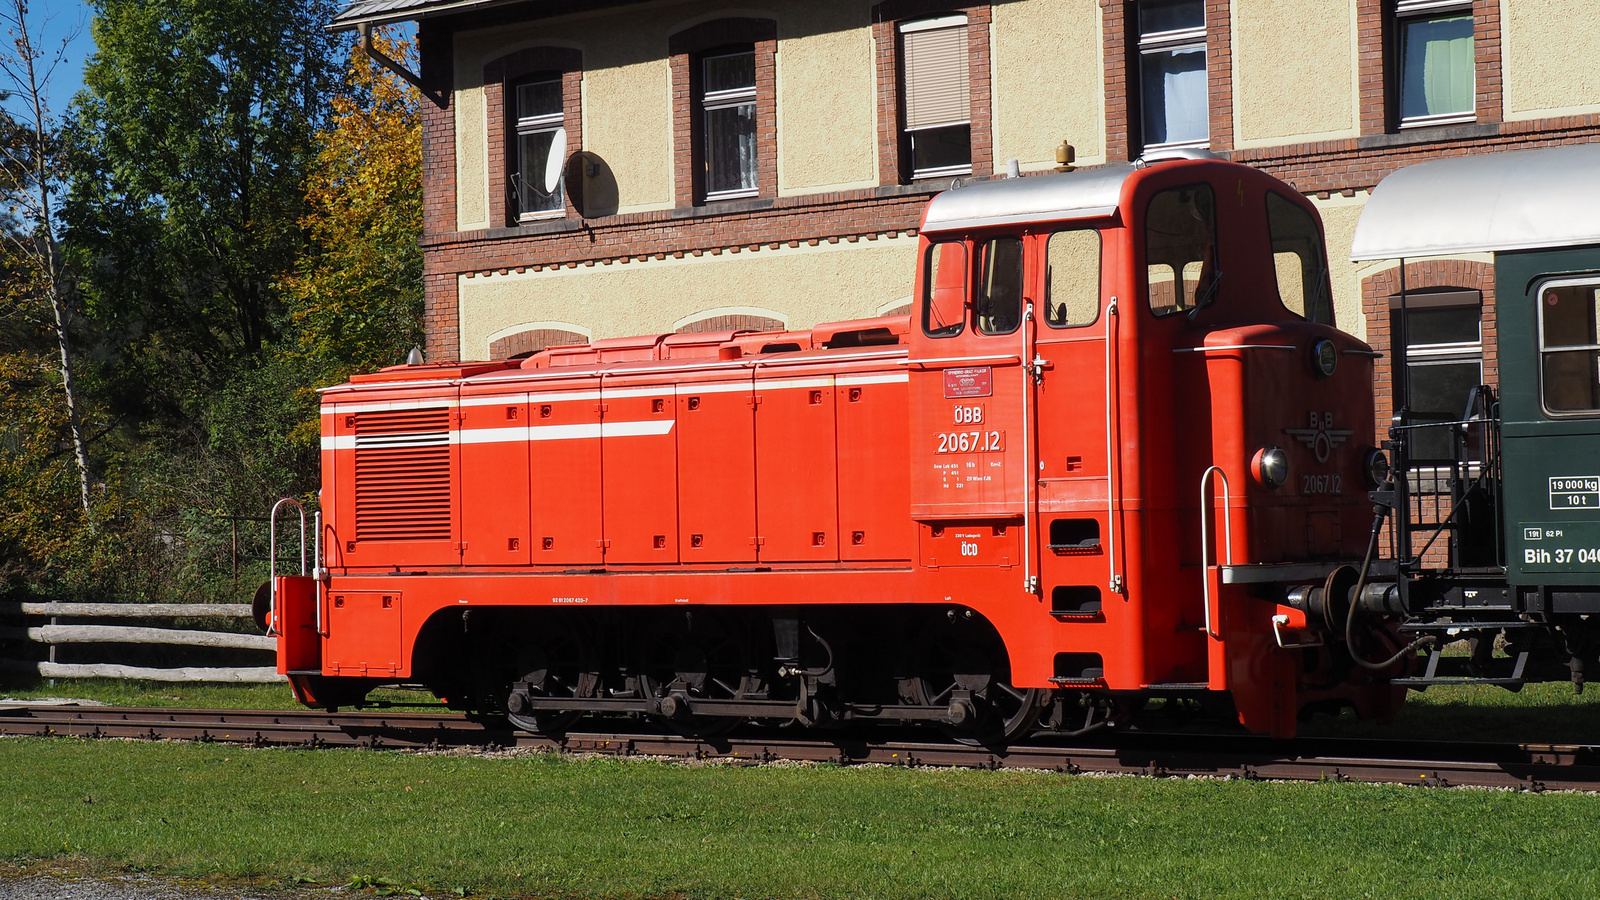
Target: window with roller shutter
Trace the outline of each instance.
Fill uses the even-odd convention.
[[[972,172],[972,153],[967,18],[961,14],[901,23],[899,27],[901,38],[901,73],[904,108],[903,133],[913,178],[948,177]]]

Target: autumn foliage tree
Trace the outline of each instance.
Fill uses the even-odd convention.
[[[339,382],[351,373],[397,363],[422,340],[421,171],[421,97],[417,90],[352,45],[344,90],[333,98],[329,126],[317,134],[317,161],[306,187],[307,213],[301,222],[310,244],[285,282],[293,338],[279,352],[301,356],[314,366],[317,385]],[[411,68],[417,63],[415,43],[374,34],[377,49]],[[307,419],[297,436],[307,441],[316,435],[315,417]]]

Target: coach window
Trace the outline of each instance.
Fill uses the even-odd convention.
[[[985,334],[1006,334],[1016,330],[1021,321],[1023,264],[1021,239],[1014,237],[993,238],[983,244],[978,289],[974,304],[978,329]]]
[[[1197,309],[1213,302],[1223,274],[1217,265],[1214,195],[1209,185],[1199,184],[1172,189],[1155,194],[1146,211],[1146,242],[1147,286],[1149,307],[1156,316],[1165,316]]]
[[[1077,229],[1055,232],[1049,236],[1046,250],[1047,274],[1045,317],[1047,324],[1054,328],[1080,327],[1097,321],[1100,307],[1100,265],[1101,243],[1099,232],[1093,229]]]
[[[1305,320],[1322,324],[1333,325],[1324,247],[1313,216],[1296,204],[1274,192],[1267,192],[1266,201],[1269,232],[1279,299],[1286,308]]]
[[[1540,291],[1541,351],[1544,408],[1555,416],[1600,412],[1600,286],[1593,282],[1545,285]]]
[[[958,240],[931,244],[925,258],[922,326],[925,334],[932,337],[951,337],[963,332],[967,301],[967,258],[966,245]]]

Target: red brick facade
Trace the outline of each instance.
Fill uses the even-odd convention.
[[[729,314],[712,316],[691,322],[676,329],[677,333],[709,333],[746,330],[759,331],[771,331],[784,329],[785,324],[782,320],[763,316],[743,314]]]
[[[986,175],[994,171],[992,135],[990,27],[992,16],[990,4],[964,4],[956,0],[886,0],[872,7],[871,19],[876,56],[879,178],[882,184],[907,184],[911,182],[912,167],[902,135],[904,112],[900,73],[902,41],[897,27],[902,21],[946,14],[964,14],[967,19],[971,170],[974,175]]]
[[[704,165],[698,97],[701,93],[698,54],[729,45],[752,45],[755,58],[756,94],[757,197],[774,197],[777,192],[777,116],[776,79],[777,25],[772,19],[728,18],[703,23],[671,36],[668,42],[672,80],[673,161],[675,205],[683,207],[705,204]]]
[[[581,105],[582,55],[580,51],[564,48],[536,47],[523,49],[489,62],[483,69],[484,100],[486,109],[488,172],[492,188],[489,194],[489,222],[509,227],[518,223],[517,206],[507,161],[515,154],[515,104],[508,101],[511,87],[534,74],[561,74],[563,105],[563,122],[568,148],[583,147]],[[566,199],[566,215],[579,214],[570,195]]]
[[[879,187],[784,197],[777,196],[779,23],[767,18],[718,18],[661,38],[671,77],[673,209],[586,218],[570,203],[566,217],[516,224],[505,183],[508,124],[504,85],[532,72],[562,71],[569,148],[582,147],[582,54],[546,46],[515,50],[485,66],[491,192],[489,229],[456,231],[457,202],[452,27],[481,29],[513,22],[525,7],[509,6],[494,14],[426,19],[420,24],[421,74],[432,98],[424,112],[424,235],[427,348],[432,359],[459,355],[459,279],[512,271],[627,265],[645,260],[755,252],[782,247],[864,241],[914,234],[928,196],[950,185],[944,179],[908,185],[909,165],[902,153],[898,21],[958,11],[968,17],[973,177],[985,177],[995,166],[991,98],[998,87],[991,83],[991,8],[958,0],[884,0],[870,9],[877,91]],[[1325,197],[1370,189],[1394,169],[1432,158],[1600,140],[1600,115],[1587,115],[1514,123],[1502,122],[1500,0],[1475,0],[1476,122],[1461,125],[1400,130],[1394,120],[1393,23],[1389,0],[1356,0],[1360,137],[1234,151],[1231,0],[1206,0],[1211,147],[1228,158],[1265,169],[1309,195]],[[730,44],[753,46],[757,63],[758,191],[754,197],[705,203],[696,153],[695,55]],[[1139,153],[1137,0],[1100,0],[1107,159],[1117,161]],[[1485,299],[1486,348],[1492,343],[1493,300],[1487,272],[1478,274]],[[1368,308],[1369,339],[1381,349],[1387,347],[1387,319],[1376,321]],[[596,21],[595,41],[604,41],[606,28],[625,27],[628,13]]]
[[[1405,290],[1410,294],[1451,288],[1479,292],[1482,303],[1481,336],[1483,351],[1483,382],[1494,387],[1498,383],[1497,326],[1493,267],[1484,263],[1464,260],[1444,259],[1407,263],[1405,271]],[[1401,294],[1400,269],[1396,266],[1371,275],[1362,281],[1362,300],[1369,345],[1390,349],[1375,363],[1375,377],[1378,384],[1393,384],[1393,338],[1391,324],[1394,299]],[[1379,439],[1386,437],[1395,411],[1393,397],[1380,392],[1375,409]]]
[[[526,357],[552,346],[587,344],[590,340],[583,334],[567,330],[543,328],[524,331],[503,337],[491,342],[489,356],[490,360],[497,360]]]

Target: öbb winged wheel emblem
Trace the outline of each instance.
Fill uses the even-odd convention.
[[[1309,414],[1310,428],[1285,428],[1284,432],[1313,450],[1318,462],[1326,462],[1332,451],[1348,439],[1354,432],[1350,429],[1337,429],[1333,427],[1333,415],[1332,411],[1320,413],[1313,411]]]

